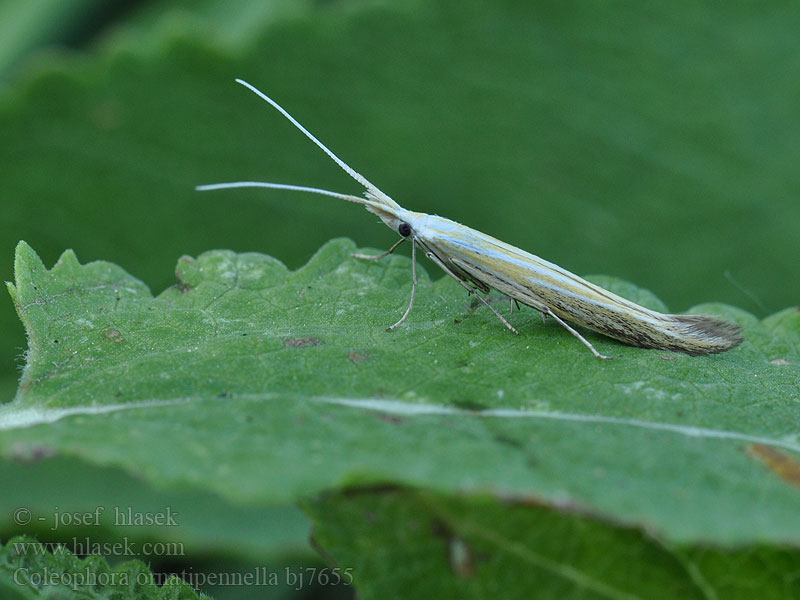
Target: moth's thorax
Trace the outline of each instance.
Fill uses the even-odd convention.
[[[429,238],[441,235],[445,235],[459,230],[463,231],[467,228],[449,219],[435,215],[407,211],[406,221],[411,225],[412,229],[417,236],[423,238]]]

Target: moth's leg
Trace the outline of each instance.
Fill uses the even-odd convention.
[[[399,321],[387,328],[387,332],[396,328],[404,322],[413,308],[417,283],[416,264],[415,250],[417,245],[412,242],[412,291],[409,306]],[[398,246],[408,238],[402,237],[386,251],[378,255],[369,255],[357,253],[352,254],[353,257],[365,260],[377,261],[382,259],[395,251]]]
[[[581,334],[569,325],[550,310],[548,308],[547,314],[555,320],[574,336],[590,349],[594,356],[601,359],[610,360],[613,358],[599,353],[590,342],[585,339]],[[545,314],[543,311],[543,317]]]
[[[516,335],[520,335],[518,331],[490,304],[463,280],[455,275],[447,266],[432,253],[429,252],[425,255],[449,275],[455,279],[472,294],[492,311],[501,321],[504,325]]]
[[[479,300],[493,312],[510,331],[517,335],[520,335],[519,331],[512,326],[489,302],[477,293],[474,293],[475,297]]]
[[[544,325],[546,325],[546,314],[545,312],[541,312],[542,320]]]
[[[357,253],[352,254],[353,257],[366,260],[378,261],[390,254],[393,253],[398,246],[408,238],[400,238],[390,249],[378,255],[369,255]]]
[[[410,300],[408,307],[402,317],[394,324],[388,327],[386,331],[390,331],[401,325],[409,315],[412,310],[414,305],[417,282],[416,259],[416,244],[412,239],[412,288]],[[405,238],[403,238],[398,242],[386,253],[384,255],[394,250]]]
[[[518,301],[516,301],[516,299],[509,297],[510,307],[510,314],[513,315],[514,307],[515,304],[518,311],[520,308]]]

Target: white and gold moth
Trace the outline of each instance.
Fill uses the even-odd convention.
[[[246,181],[198,186],[197,190],[207,190],[246,187],[260,187],[307,192],[329,196],[361,204],[402,237],[387,251],[379,256],[355,255],[362,259],[378,260],[391,253],[406,239],[412,243],[412,287],[410,301],[402,317],[388,329],[394,329],[405,321],[413,309],[417,283],[416,264],[417,248],[491,310],[510,331],[520,334],[479,292],[487,293],[493,288],[514,301],[531,307],[542,313],[543,319],[550,317],[581,341],[597,358],[608,359],[567,322],[572,322],[633,346],[678,351],[693,355],[720,353],[734,348],[743,341],[741,326],[714,316],[665,314],[648,309],[597,286],[552,263],[476,230],[443,217],[406,210],[339,158],[272,99],[244,80],[235,80],[269,103],[319,147],[347,173],[365,188],[364,198],[321,189],[285,184]]]

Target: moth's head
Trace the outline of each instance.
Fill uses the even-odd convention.
[[[411,227],[404,218],[404,213],[409,212],[402,209],[398,212],[378,206],[370,205],[366,205],[367,210],[378,216],[385,225],[403,237],[408,237],[411,233]]]
[[[417,214],[402,208],[387,195],[376,189],[372,190],[367,190],[365,194],[369,201],[365,206],[369,211],[376,215],[391,229],[403,237],[408,237],[412,234],[413,228],[410,223]]]

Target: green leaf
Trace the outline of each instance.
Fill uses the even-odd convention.
[[[20,536],[9,540],[5,546],[0,546],[0,590],[4,599],[14,600],[18,599],[57,598],[61,600],[97,599],[166,600],[191,600],[201,598],[192,588],[175,575],[159,582],[144,563],[137,561],[130,561],[111,568],[105,560],[97,556],[92,556],[84,560],[79,559],[63,547],[47,548],[32,538]]]
[[[396,590],[403,590],[404,597],[528,599],[534,589],[538,598],[676,599],[753,598],[782,600],[800,597],[797,574],[800,561],[796,548],[750,548],[684,547],[670,544],[649,532],[600,521],[573,510],[555,511],[543,506],[496,502],[489,498],[457,498],[401,489],[353,491],[326,497],[308,507],[315,516],[315,540],[330,553],[342,570],[349,568],[362,598],[390,598]]]
[[[102,0],[41,0],[23,1],[7,0],[0,5],[0,82],[7,77],[7,72],[26,54],[49,44],[53,44],[71,37],[81,28],[81,21],[91,18],[92,13],[102,13]]]
[[[67,456],[90,464],[120,467],[157,487],[206,489],[236,503],[288,505],[330,489],[391,484],[429,490],[443,497],[482,497],[523,507],[533,502],[558,522],[566,509],[607,532],[619,528],[645,531],[659,543],[691,552],[703,545],[777,548],[800,543],[798,445],[794,421],[800,378],[800,312],[791,309],[760,322],[744,312],[720,305],[704,305],[701,310],[734,319],[746,327],[744,345],[723,355],[699,357],[627,347],[603,336],[588,334],[600,352],[615,356],[614,362],[599,361],[556,323],[543,324],[535,310],[512,315],[523,336],[512,336],[488,310],[472,303],[457,283],[446,278],[433,283],[422,270],[416,308],[405,325],[392,333],[384,330],[404,308],[410,289],[409,259],[395,256],[378,263],[351,258],[356,246],[349,240],[334,240],[320,249],[307,265],[292,272],[271,256],[216,251],[178,260],[176,285],[153,298],[143,284],[110,262],[79,263],[69,250],[49,272],[27,244],[18,245],[16,282],[10,289],[29,336],[29,358],[15,402],[0,409],[0,453],[7,457]],[[642,299],[646,292],[606,279],[612,290]],[[626,538],[611,535],[615,553]]]
[[[250,506],[232,505],[214,494],[198,489],[157,489],[142,484],[142,480],[118,468],[96,466],[81,459],[55,456],[46,445],[36,447],[20,446],[12,459],[0,462],[0,481],[13,482],[13,486],[5,486],[0,497],[0,531],[26,533],[44,541],[63,541],[75,553],[86,554],[84,541],[87,537],[104,542],[126,540],[133,544],[133,552],[125,558],[139,558],[149,563],[183,561],[190,557],[213,554],[224,555],[226,559],[261,564],[283,560],[288,556],[306,562],[314,558],[307,545],[309,521],[298,508],[283,506]],[[135,515],[161,515],[173,515],[172,522],[165,526],[152,518],[146,523]],[[162,543],[153,550],[143,546],[148,543]],[[27,520],[16,515],[21,508]],[[89,518],[77,519],[73,515],[85,515]]]

